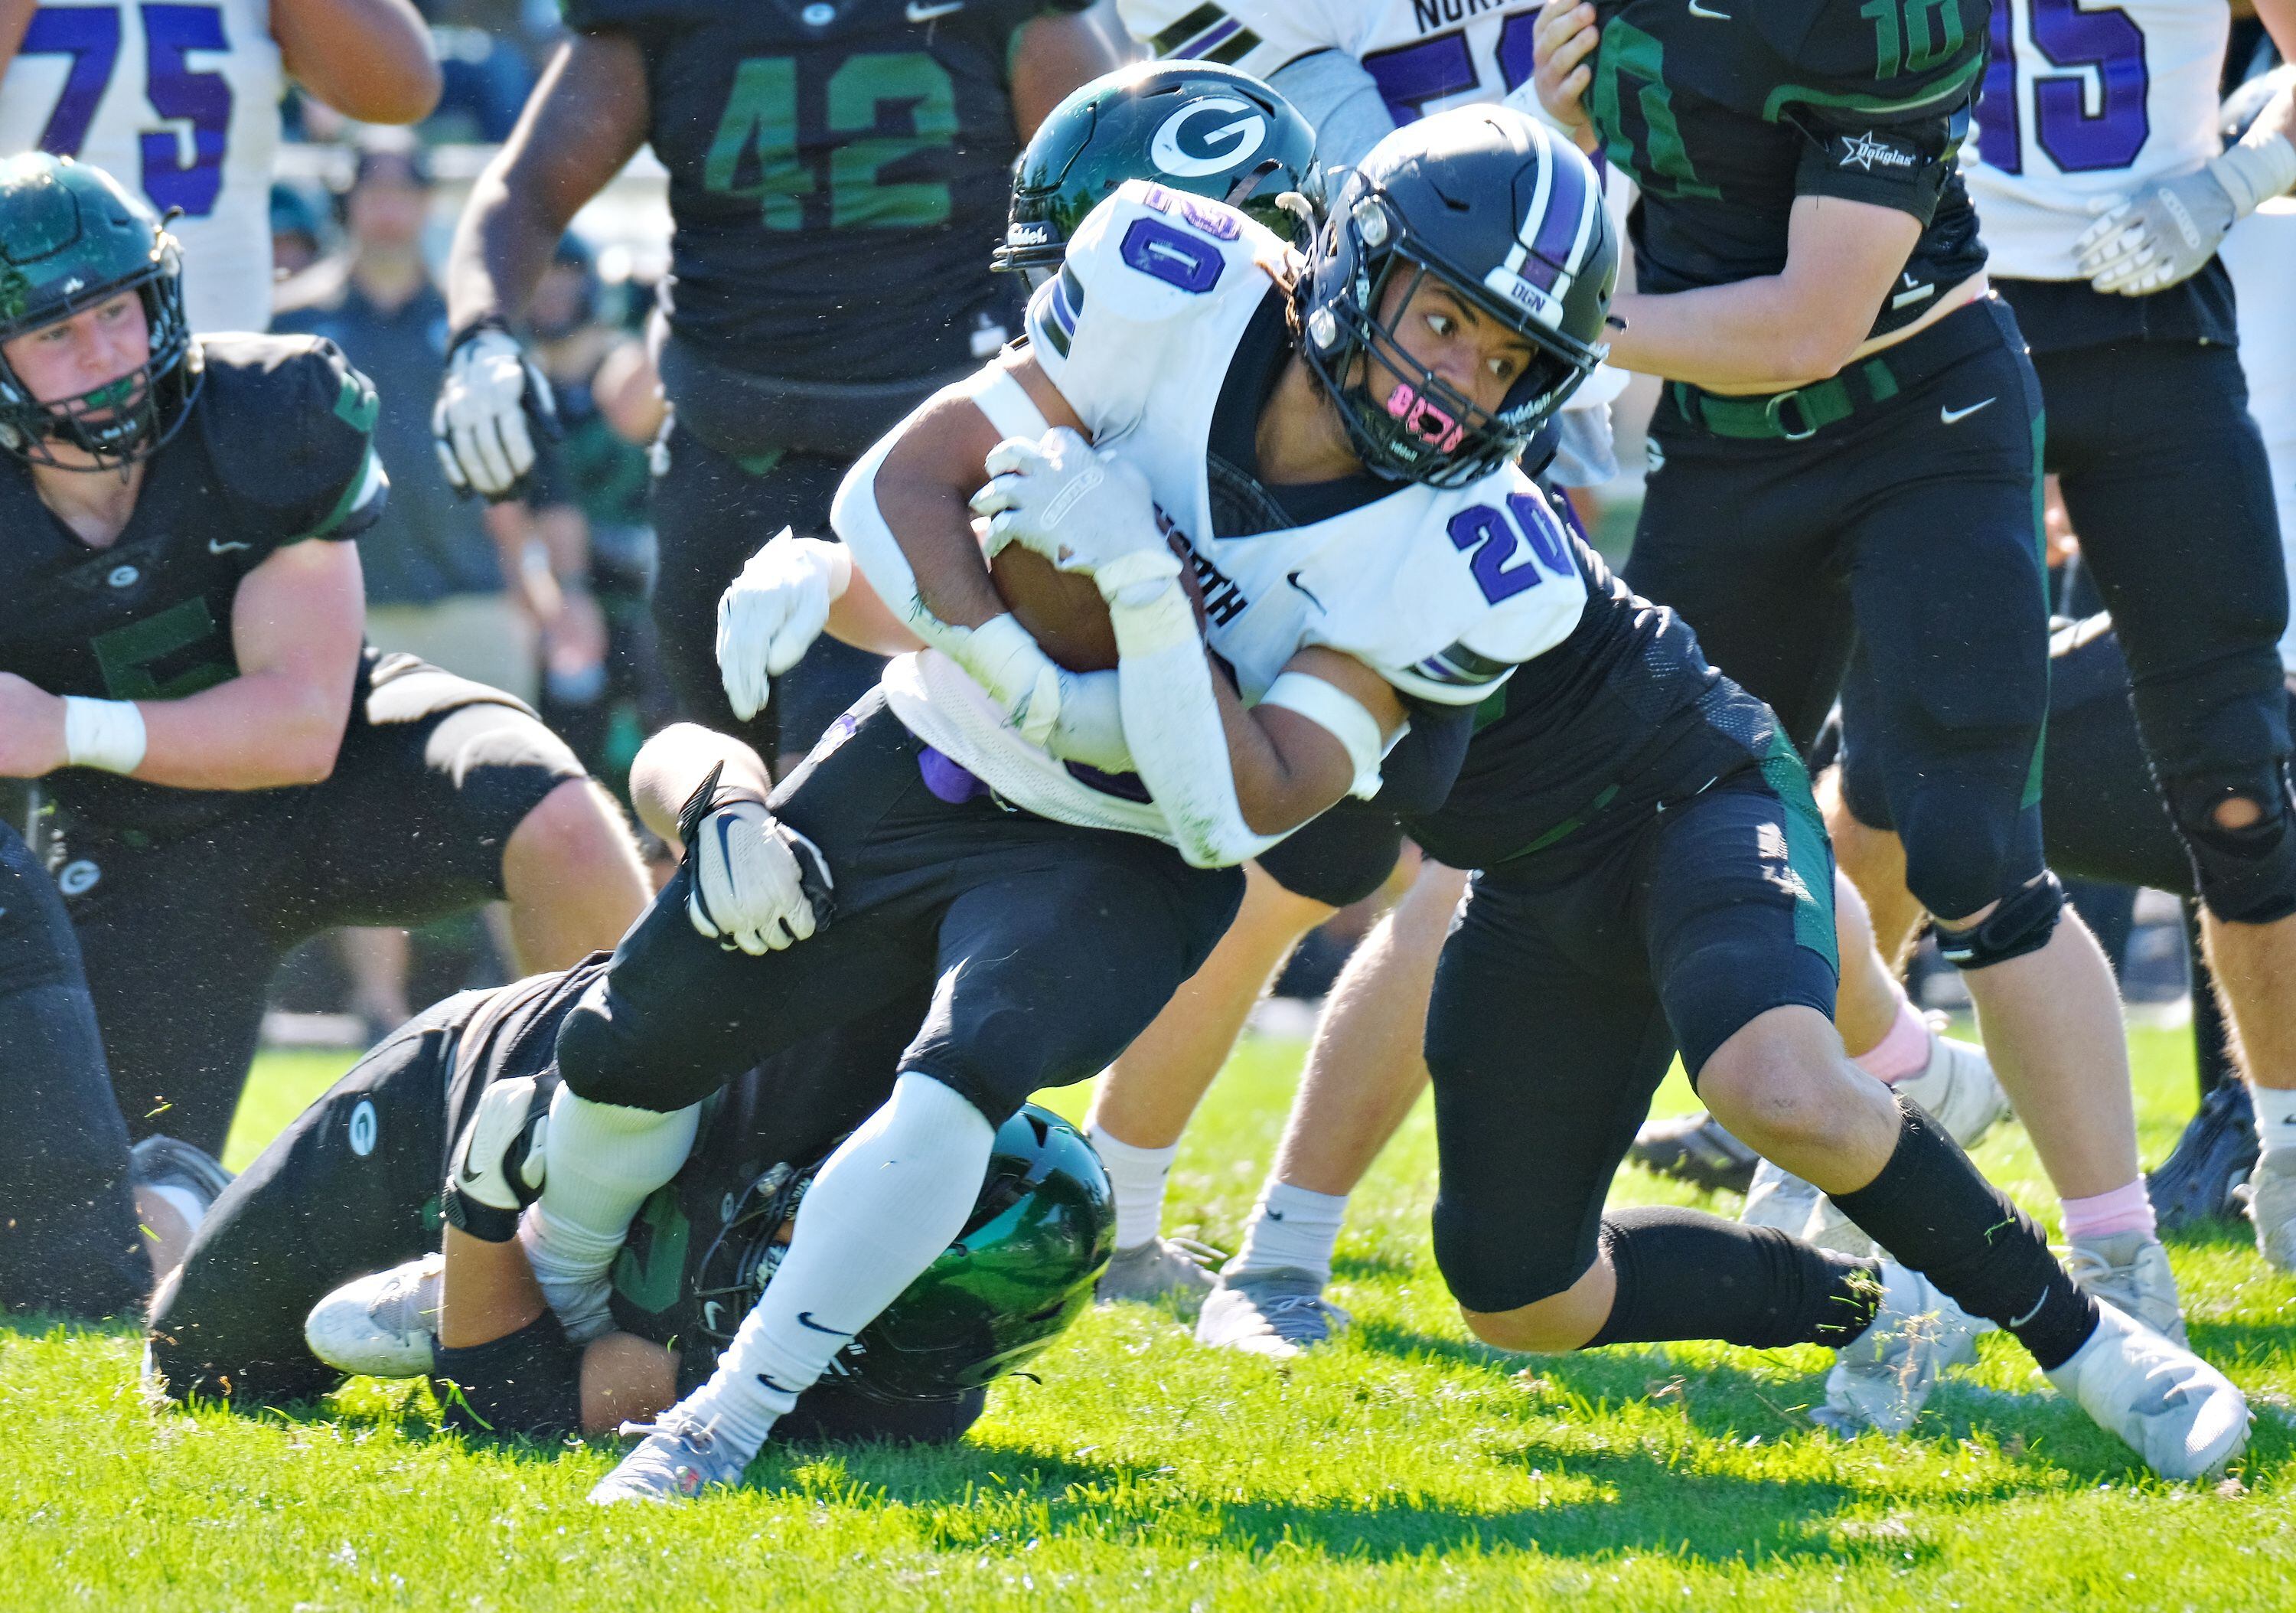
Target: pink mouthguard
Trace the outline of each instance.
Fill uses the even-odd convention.
[[[1456,449],[1464,437],[1464,430],[1450,415],[1424,399],[1407,383],[1399,383],[1387,402],[1387,412],[1414,435],[1439,451],[1447,452]]]

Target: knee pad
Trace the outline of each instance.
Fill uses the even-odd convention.
[[[2054,933],[2066,901],[2064,889],[2054,873],[2045,870],[2039,878],[1999,901],[1994,911],[1980,924],[1961,929],[1935,926],[1941,956],[1955,967],[1965,971],[1986,967],[2026,955],[2044,946]]]
[[[555,1316],[547,1310],[533,1322],[506,1336],[479,1346],[436,1349],[432,1375],[449,1428],[505,1436],[555,1436],[580,1431],[580,1368],[584,1347],[569,1340]]]
[[[2210,912],[2221,921],[2268,924],[2296,912],[2296,835],[2291,834],[2290,785],[2285,761],[2277,759],[2241,771],[2168,780],[2163,786],[2169,808],[2193,862],[2198,892]],[[2226,828],[2217,821],[2217,808],[2236,799],[2252,802],[2259,810],[2259,820],[2243,828]]]

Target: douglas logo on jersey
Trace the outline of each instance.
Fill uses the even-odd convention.
[[[1867,131],[1854,136],[1840,137],[1836,143],[1839,167],[1855,166],[1869,173],[1877,166],[1884,168],[1912,168],[1919,160],[1915,152]]]
[[[1179,177],[1197,177],[1242,167],[1259,149],[1268,136],[1268,121],[1259,111],[1242,100],[1228,96],[1211,96],[1194,102],[1172,115],[1157,130],[1151,143],[1151,157],[1160,171]]]

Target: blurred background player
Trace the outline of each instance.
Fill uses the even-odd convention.
[[[574,0],[565,13],[574,35],[552,62],[512,137],[478,181],[457,235],[447,276],[452,327],[436,423],[440,453],[459,481],[493,499],[522,489],[546,399],[512,330],[573,216],[647,143],[668,169],[675,233],[658,363],[675,419],[660,445],[653,507],[661,563],[653,604],[664,661],[685,715],[750,737],[768,758],[806,750],[822,726],[875,681],[877,662],[843,646],[825,646],[784,695],[782,737],[727,706],[711,654],[718,597],[763,539],[783,526],[825,531],[829,501],[847,464],[937,387],[993,355],[1020,326],[1017,294],[980,261],[1004,222],[1010,167],[1021,142],[1069,89],[1115,63],[1113,45],[1076,0],[976,0],[963,6],[677,4],[660,0]]]
[[[0,160],[0,256],[20,296],[0,333],[0,522],[11,533],[12,585],[0,594],[0,777],[46,779],[55,807],[58,880],[76,931],[119,1107],[132,1137],[166,1130],[211,1153],[220,1150],[256,1041],[271,969],[286,948],[333,923],[438,916],[509,895],[515,941],[533,965],[570,961],[616,936],[643,903],[646,886],[619,814],[558,739],[505,694],[363,646],[359,557],[350,540],[381,514],[389,484],[370,440],[378,407],[373,389],[332,345],[308,338],[193,335],[179,296],[176,247],[145,208],[95,169],[40,154]]]
[[[193,328],[203,332],[263,331],[269,322],[273,278],[271,196],[283,98],[290,78],[319,101],[365,123],[411,124],[428,115],[439,99],[441,79],[429,32],[410,0],[227,0],[224,4],[139,6],[78,0],[0,0],[0,155],[37,150],[78,158],[111,173],[160,215],[180,209],[169,228],[186,248],[185,296]]]

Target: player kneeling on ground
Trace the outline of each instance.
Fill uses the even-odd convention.
[[[556,1029],[604,969],[601,955],[565,971],[447,1000],[384,1041],[277,1138],[221,1199],[152,1312],[152,1374],[173,1395],[226,1395],[242,1406],[308,1399],[334,1388],[346,1372],[437,1376],[451,1422],[507,1433],[599,1431],[660,1411],[700,1381],[778,1265],[791,1219],[835,1139],[884,1100],[905,1033],[866,1044],[807,1044],[734,1082],[704,1123],[678,1173],[647,1202],[613,1278],[612,1331],[577,1346],[547,1312],[513,1232],[547,1170],[548,1069]],[[800,1406],[791,1434],[954,1439],[980,1413],[983,1387],[1040,1351],[1086,1305],[1113,1239],[1106,1177],[1082,1139],[1056,1116],[1029,1107],[1001,1127],[962,1236],[855,1341]],[[683,726],[651,740],[633,768],[634,794],[650,825],[674,835],[680,799],[711,800],[721,775],[762,781],[762,765],[739,741]],[[745,894],[708,849],[723,922],[768,924],[775,898],[754,886]],[[789,868],[767,837],[739,820],[726,827],[735,864]],[[454,1273],[441,1294],[441,1219]]]
[[[363,596],[354,538],[380,511],[389,483],[370,444],[375,394],[332,344],[302,338],[193,334],[182,311],[178,250],[148,210],[96,169],[37,153],[0,162],[0,522],[9,535],[10,584],[0,599],[0,777],[41,779],[54,804],[60,875],[110,1069],[78,1067],[55,1086],[44,1129],[12,1128],[0,1178],[28,1192],[70,1153],[45,1133],[102,1142],[124,1113],[131,1138],[156,1128],[219,1152],[256,1043],[272,967],[301,939],[338,924],[417,922],[507,895],[522,962],[560,967],[617,937],[643,906],[646,885],[626,824],[564,745],[511,696],[362,646]]]

